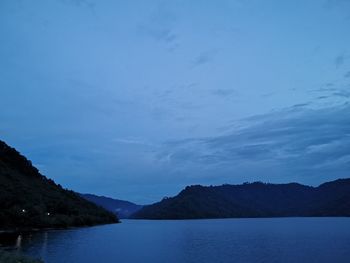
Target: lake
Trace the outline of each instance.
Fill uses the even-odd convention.
[[[346,263],[350,262],[350,218],[268,218],[263,219],[233,219],[162,221],[134,220],[125,220],[120,224],[63,230],[57,230],[21,235],[11,241],[2,239],[2,243],[26,254],[44,259],[48,263],[85,263],[94,262],[107,263],[111,262],[132,263],[142,262],[163,263],[187,263],[191,262],[211,263],[216,262],[229,263],[262,262],[271,263],[275,262],[292,263],[318,263],[327,262]]]

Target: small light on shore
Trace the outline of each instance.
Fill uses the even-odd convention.
[[[22,209],[22,212],[25,213],[27,211],[24,209]]]
[[[47,215],[50,216],[50,213],[48,211]]]

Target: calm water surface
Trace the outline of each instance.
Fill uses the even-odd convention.
[[[108,225],[94,227],[36,233],[31,235],[22,235],[16,238],[12,244],[7,244],[26,254],[44,259],[48,263],[69,263],[110,262],[135,263],[139,262],[166,263],[181,263],[196,262],[207,263],[220,262],[224,263],[229,262],[241,263],[246,262],[316,263],[328,262],[337,263],[350,263],[350,218],[277,218],[273,219],[231,219],[209,220],[158,221],[136,220],[124,220],[122,224]]]

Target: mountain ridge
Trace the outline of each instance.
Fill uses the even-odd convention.
[[[16,150],[0,140],[0,226],[2,229],[27,228],[42,228],[82,226],[111,223],[118,223],[118,218],[113,214],[82,198],[73,191],[65,189],[59,184],[41,174],[37,168],[33,166],[31,162]]]
[[[132,202],[113,198],[109,197],[92,194],[86,194],[88,193],[82,194],[78,194],[87,200],[94,203],[115,214],[120,218],[122,219],[128,218],[143,207],[142,205],[139,205]]]
[[[144,207],[133,215],[132,218],[137,219],[182,219],[217,218],[225,218],[266,217],[321,216],[350,216],[350,179],[344,178],[329,182],[323,183],[316,187],[304,185],[297,183],[275,184],[258,182],[246,183],[239,185],[232,185],[226,184],[218,186],[206,186],[196,185],[188,186],[173,197],[169,198],[165,198],[161,201]]]

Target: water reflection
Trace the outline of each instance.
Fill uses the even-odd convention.
[[[17,237],[15,247],[18,249],[20,249],[22,244],[22,236],[20,233]]]
[[[29,255],[42,258],[49,263],[72,262],[79,263],[100,262],[130,262],[175,263],[180,262],[184,263],[201,262],[205,263],[220,262],[253,262],[257,263],[268,262],[287,262],[291,263],[312,262],[323,263],[327,262],[348,263],[350,256],[350,218],[285,218],[283,219],[244,219],[210,220],[155,221],[133,220],[126,220],[121,224],[56,231],[50,231],[28,234],[17,235],[12,243],[13,247]]]

